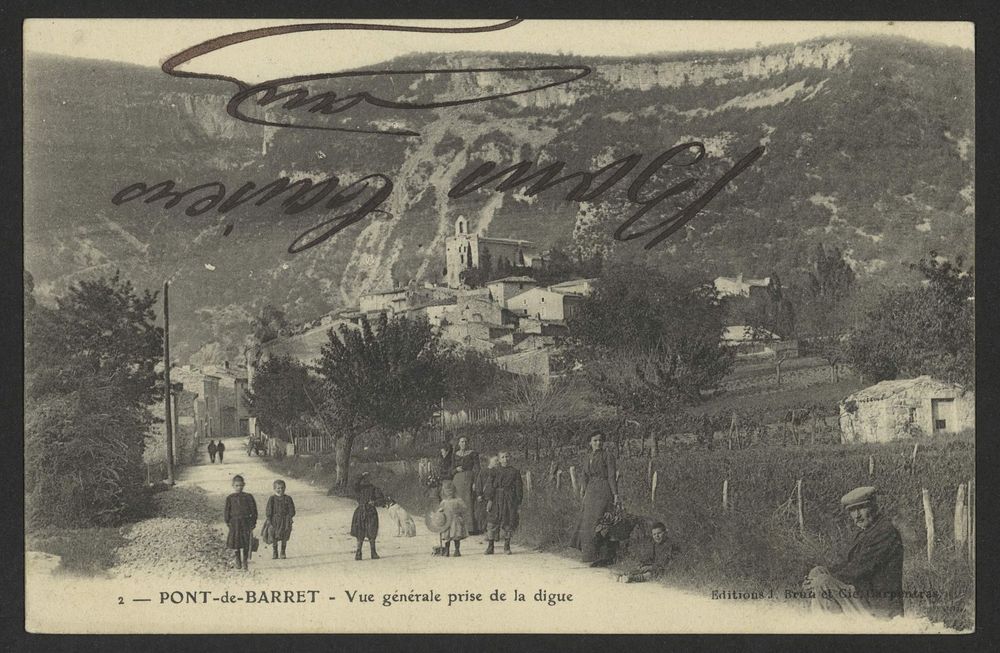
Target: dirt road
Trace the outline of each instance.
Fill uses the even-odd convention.
[[[514,555],[484,555],[480,536],[466,540],[461,558],[442,558],[429,555],[438,537],[425,530],[422,517],[416,517],[417,537],[398,537],[385,511],[380,510],[379,560],[370,560],[366,545],[363,562],[354,561],[354,541],[348,533],[355,502],[326,495],[324,489],[296,479],[284,479],[298,509],[286,560],[273,560],[264,544],[245,575],[222,578],[74,578],[29,568],[27,588],[28,628],[42,632],[97,632],[220,633],[309,632],[563,632],[594,633],[847,632],[946,632],[922,620],[901,618],[888,622],[858,621],[811,615],[801,609],[767,600],[711,598],[712,588],[696,594],[653,583],[620,584],[606,570],[592,569],[571,558],[528,550],[514,545]],[[223,502],[234,474],[243,474],[262,514],[274,477],[258,456],[248,457],[240,440],[231,440],[223,464],[204,463],[181,468],[177,484],[202,487],[219,507],[219,530]],[[713,588],[720,590],[762,590],[758,588]]]

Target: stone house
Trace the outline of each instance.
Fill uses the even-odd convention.
[[[534,279],[524,276],[508,277],[489,282],[486,286],[493,301],[501,306],[505,306],[507,300],[529,289],[538,286]]]
[[[975,427],[975,398],[973,392],[965,390],[962,386],[922,376],[911,379],[883,381],[850,395],[840,403],[840,425],[842,442],[882,442],[913,437],[922,437],[957,432]]]
[[[571,317],[584,299],[583,295],[552,291],[544,288],[532,288],[509,299],[506,304],[506,308],[518,316],[535,318],[542,321],[552,321],[561,322]]]

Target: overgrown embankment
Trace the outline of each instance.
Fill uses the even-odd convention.
[[[832,563],[849,545],[853,534],[838,499],[855,486],[874,485],[880,490],[882,508],[901,532],[905,547],[904,589],[924,593],[924,598],[907,598],[906,611],[958,629],[974,626],[974,569],[967,559],[966,549],[955,542],[952,531],[957,485],[975,477],[973,434],[922,440],[912,465],[913,441],[866,445],[760,446],[742,450],[713,449],[679,445],[664,447],[656,458],[634,457],[620,460],[620,492],[628,510],[649,520],[662,520],[681,549],[662,581],[670,585],[694,588],[767,588],[783,599],[785,589],[797,590],[811,566]],[[567,546],[581,505],[573,493],[569,470],[571,464],[579,476],[586,454],[578,448],[574,454],[527,461],[517,453],[512,464],[532,475],[532,491],[525,497],[518,540],[536,548],[575,555]],[[421,483],[412,464],[404,471],[373,463],[353,464],[352,475],[369,470],[375,483],[413,514],[422,515],[438,502],[433,492]],[[267,462],[276,472],[331,487],[331,494],[349,495],[333,487],[333,456],[292,458]],[[921,490],[927,488],[936,525],[936,547],[931,563],[927,562],[925,522]],[[803,529],[798,527],[796,483],[802,481]],[[657,497],[651,501],[649,473],[657,473]],[[553,465],[559,471],[559,489],[550,473]],[[722,505],[723,482],[727,488],[726,509]]]

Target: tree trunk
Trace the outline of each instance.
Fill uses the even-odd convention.
[[[349,480],[349,471],[351,450],[353,445],[353,435],[343,435],[335,441],[336,462],[335,460],[336,480],[336,485],[340,487],[347,487]]]

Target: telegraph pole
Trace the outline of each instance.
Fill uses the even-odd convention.
[[[174,479],[173,468],[174,464],[173,449],[173,425],[171,405],[170,359],[169,346],[169,318],[168,297],[169,281],[165,281],[163,287],[163,317],[164,321],[163,342],[164,372],[165,393],[164,394],[166,438],[167,481],[170,486],[174,485]]]

